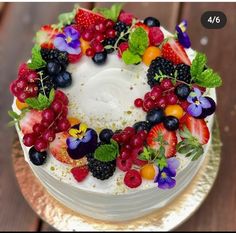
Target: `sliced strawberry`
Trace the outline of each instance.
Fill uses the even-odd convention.
[[[105,20],[105,19],[102,15],[89,10],[83,8],[79,8],[76,14],[75,19],[76,23],[80,26],[78,27],[86,29],[93,27],[92,26],[99,22],[104,22]]]
[[[51,153],[54,157],[54,158],[63,163],[69,164],[73,166],[76,166],[77,162],[75,160],[71,159],[69,155],[68,156],[66,140],[69,136],[70,135],[66,132],[61,132],[56,134],[56,137],[54,141],[50,143],[49,148],[49,149]]]
[[[186,126],[189,130],[193,136],[197,138],[201,144],[207,144],[209,140],[210,136],[210,133],[206,123],[204,119],[197,119],[193,117],[188,114],[185,114],[184,118],[182,120],[182,124],[186,125]]]
[[[72,174],[74,178],[75,178],[77,182],[81,182],[82,181],[86,178],[89,173],[88,166],[84,165],[86,166],[76,167],[72,168],[71,171]]]
[[[143,146],[139,147],[141,148],[134,148],[132,151],[131,157],[133,161],[134,164],[141,167],[145,165],[146,163],[147,165],[147,161],[141,160],[138,158],[139,154],[143,152]]]
[[[42,111],[32,110],[28,112],[27,112],[24,117],[20,120],[20,127],[23,134],[28,134],[33,132],[33,126],[37,123],[41,123],[42,117]]]
[[[172,38],[170,38],[162,47],[162,56],[166,59],[171,61],[175,64],[179,64],[183,63],[187,65],[191,65],[191,61],[190,61],[186,52],[184,48],[179,42]]]
[[[40,28],[41,29],[37,32],[36,37],[36,41],[37,43],[45,48],[49,48],[53,47],[53,41],[55,37],[59,32],[59,30],[54,28],[50,25],[45,25]]]
[[[160,145],[156,140],[160,134],[163,135],[164,140],[167,144],[168,145],[164,145],[165,149],[165,157],[168,158],[175,156],[176,152],[177,138],[176,134],[174,131],[170,131],[166,130],[163,124],[164,123],[162,123],[153,127],[150,131],[147,138],[147,144],[152,148],[158,149],[160,146]]]

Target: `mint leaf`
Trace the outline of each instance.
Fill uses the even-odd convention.
[[[127,64],[136,64],[142,61],[142,59],[139,55],[132,53],[128,48],[124,53],[123,51],[122,57],[123,61]]]
[[[143,28],[139,27],[132,32],[131,33],[129,39],[129,48],[132,53],[136,54],[143,55],[145,50],[148,46],[149,42],[148,36],[146,32]]]
[[[163,170],[163,168],[167,167],[167,162],[165,157],[164,156],[160,158],[158,158],[155,162],[157,166],[158,166],[160,170]]]
[[[208,88],[213,88],[218,87],[222,85],[222,81],[220,76],[212,70],[213,69],[208,68],[199,75],[198,75],[194,81],[196,81],[194,82],[200,86]]]
[[[192,62],[192,64],[190,68],[190,73],[192,78],[194,78],[201,74],[203,72],[204,66],[205,66],[207,62],[207,58],[205,54],[201,53],[198,52]]]
[[[94,154],[94,158],[100,161],[105,162],[113,161],[117,156],[119,152],[118,147],[117,148],[118,144],[114,144],[114,142],[111,142],[111,144],[105,144],[100,146],[96,149]]]
[[[49,100],[48,98],[50,105],[52,103],[55,97],[55,90],[52,88],[50,91],[49,96]]]
[[[94,8],[93,11],[96,12],[97,12],[103,15],[106,19],[110,19],[115,22],[116,22],[122,9],[123,5],[124,4],[113,4],[110,9],[108,8]]]
[[[30,64],[29,62],[28,65],[29,69],[35,70],[38,69],[42,68],[46,66],[46,62],[43,59],[40,52],[40,46],[38,44],[34,44],[36,45],[32,48],[32,56]]]
[[[29,106],[30,107],[34,109],[39,109],[37,108],[41,105],[40,104],[37,98],[27,98],[25,101]]]
[[[8,111],[8,115],[13,119],[19,119],[20,117],[21,116],[16,113],[17,112],[12,111]]]

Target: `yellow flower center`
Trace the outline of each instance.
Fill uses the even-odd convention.
[[[186,27],[184,23],[185,22],[183,22],[179,24],[179,26],[182,32],[185,32],[186,31]]]
[[[88,128],[86,124],[82,123],[81,122],[79,129],[77,129],[73,128],[69,130],[69,133],[72,137],[81,139],[85,136],[87,129]]]
[[[196,100],[195,103],[196,105],[200,105],[200,101],[198,100]]]
[[[72,41],[72,38],[68,36],[66,39],[66,42],[69,43]]]
[[[164,180],[167,176],[165,172],[164,171],[161,175],[163,179],[164,177]]]

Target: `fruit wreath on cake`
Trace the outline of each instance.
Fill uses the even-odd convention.
[[[150,16],[142,20],[131,13],[122,10],[122,4],[116,4],[109,8],[96,8],[91,11],[77,6],[72,12],[60,14],[57,24],[42,26],[36,34],[31,58],[19,66],[17,78],[10,84],[10,90],[14,97],[14,111],[9,111],[9,115],[14,119],[9,123],[15,125],[22,136],[22,144],[28,148],[28,158],[34,166],[44,166],[50,156],[64,164],[69,165],[71,178],[75,179],[78,183],[85,182],[89,176],[104,181],[113,176],[115,172],[120,172],[122,176],[122,182],[129,188],[138,188],[144,180],[153,183],[160,189],[169,189],[175,186],[178,169],[181,165],[180,158],[185,157],[192,163],[203,155],[205,146],[209,142],[211,134],[207,124],[209,116],[215,113],[216,105],[215,99],[210,96],[209,92],[222,84],[220,76],[207,65],[206,55],[192,50],[190,40],[187,31],[187,21],[184,20],[176,26],[174,34],[168,33],[161,25],[157,18]],[[103,71],[105,66],[112,68]],[[92,79],[88,77],[94,71]]]

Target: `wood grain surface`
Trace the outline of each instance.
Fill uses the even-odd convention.
[[[236,230],[236,185],[234,185],[236,179],[235,158],[235,153],[236,125],[234,120],[236,116],[236,84],[235,80],[236,68],[236,14],[236,3],[150,3],[146,2],[140,3],[129,2],[123,8],[132,12],[138,17],[143,18],[148,15],[155,16],[160,20],[162,25],[171,31],[174,31],[175,24],[182,19],[187,19],[189,26],[188,31],[190,35],[192,43],[192,47],[207,54],[210,66],[220,73],[225,84],[218,91],[218,108],[217,113],[220,125],[223,144],[222,161],[218,177],[212,190],[203,204],[195,214],[181,226],[176,231],[188,231],[205,230],[209,231],[218,230]],[[11,106],[12,98],[8,91],[8,87],[10,83],[16,76],[16,71],[19,63],[26,60],[30,55],[30,51],[33,44],[31,40],[37,30],[41,25],[55,22],[58,14],[62,12],[70,11],[73,7],[73,3],[9,3],[4,6],[2,13],[0,9],[0,113],[0,123],[1,127],[0,134],[0,140],[3,146],[0,146],[0,230],[51,231],[55,230],[40,220],[34,213],[22,197],[15,178],[10,155],[11,151],[11,144],[14,134],[14,130],[6,127],[5,126],[9,119],[6,113]],[[201,26],[200,19],[202,13],[208,10],[220,10],[224,12],[227,17],[227,24],[223,29],[217,30],[208,30]],[[90,8],[95,5],[98,6],[108,6],[112,3],[82,3],[81,5]]]

